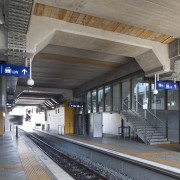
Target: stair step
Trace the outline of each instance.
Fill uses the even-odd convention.
[[[148,127],[152,127],[152,126],[148,124],[139,123],[135,123],[129,122],[131,123],[135,126],[145,127],[143,128]]]
[[[164,141],[162,142],[150,142],[150,145],[163,144],[170,144],[170,142],[168,141]]]
[[[129,122],[131,122],[135,124],[144,124],[151,125],[149,123],[145,121],[135,120],[129,120]]]
[[[161,135],[157,136],[154,136],[153,134],[152,139],[164,138],[165,137]]]
[[[145,129],[147,130],[143,129],[137,129],[139,133],[140,132],[143,133],[148,132],[146,133],[151,132],[155,133],[154,132],[154,130],[152,129]]]
[[[154,138],[149,141],[151,142],[162,142],[167,141],[167,138],[163,138],[155,139]]]
[[[129,124],[132,124],[137,130],[137,134],[144,142],[144,139],[148,139],[150,140],[150,144],[164,144],[169,143],[163,134],[159,132],[149,123],[142,117],[144,117],[144,113],[143,111],[139,113],[130,111],[125,111],[121,113],[125,116]]]

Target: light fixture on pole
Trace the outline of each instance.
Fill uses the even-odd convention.
[[[158,91],[156,86],[157,84],[157,74],[155,74],[155,83],[154,81],[155,85],[154,83],[154,89],[153,94],[156,95],[158,94]],[[159,79],[159,74],[158,76],[158,81]]]
[[[32,58],[30,58],[30,77],[27,82],[27,85],[30,87],[28,88],[32,88],[34,85],[34,80],[32,78]]]

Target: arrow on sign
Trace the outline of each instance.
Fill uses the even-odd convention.
[[[24,74],[24,76],[27,72],[26,68],[25,70],[24,68],[22,71]]]

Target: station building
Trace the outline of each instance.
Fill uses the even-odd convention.
[[[155,151],[151,145],[164,144],[169,148],[179,147],[180,141],[180,51],[180,18],[180,2],[176,0],[172,1],[141,0],[112,0],[106,1],[68,0],[0,0],[0,129],[1,143],[4,139],[11,143],[10,133],[15,126],[22,125],[29,125],[40,132],[52,133],[62,138],[83,138],[93,140],[106,138],[111,137],[114,144],[121,147],[116,140],[122,139],[130,144],[136,142],[144,145],[141,151],[141,158],[145,158],[144,151]],[[179,154],[172,152],[172,163],[165,159],[161,164],[170,165],[174,168],[179,168]],[[149,152],[148,160],[152,160],[150,155],[157,164],[163,158],[155,159],[155,153]],[[178,169],[170,169],[170,177],[178,177]],[[22,165],[16,164],[13,168],[18,168]],[[110,144],[112,140],[104,139]],[[5,170],[11,167],[2,166]],[[135,171],[131,174],[138,176]],[[101,163],[105,162],[102,157]],[[146,144],[148,149],[144,150]],[[152,162],[152,166],[156,168]]]
[[[177,16],[179,3],[172,3],[154,2],[136,3],[131,1],[125,2],[87,2],[65,1],[57,2],[52,0],[48,2],[42,0],[28,1],[23,5],[21,1],[10,1],[1,3],[1,58],[1,63],[6,65],[5,73],[1,72],[1,135],[8,126],[8,118],[3,117],[15,106],[32,105],[38,105],[45,109],[45,119],[52,129],[57,130],[61,134],[74,133],[100,137],[104,134],[119,135],[125,135],[138,136],[143,142],[150,143],[150,137],[147,138],[148,133],[154,143],[159,141],[180,143],[179,92],[179,38],[179,20]],[[30,78],[35,82],[32,89],[27,86],[27,79],[20,76],[7,66],[30,66]],[[159,88],[156,81],[177,86],[177,88]],[[139,126],[128,119],[129,114],[135,119],[140,116],[142,121]],[[97,12],[97,6],[102,10]],[[156,130],[154,136],[152,130]],[[158,92],[154,93],[157,88]],[[150,122],[151,126],[147,127]]]

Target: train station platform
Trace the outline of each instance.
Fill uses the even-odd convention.
[[[57,165],[37,147],[29,140],[24,137],[23,138],[19,132],[19,135],[17,139],[14,134],[16,132],[6,132],[5,136],[0,137],[0,179],[3,180],[37,180],[57,180],[55,179],[71,180],[72,178]]]
[[[168,170],[175,170],[175,172],[179,173],[180,171],[180,145],[178,144],[167,144],[151,145],[147,145],[132,139],[131,142],[127,137],[126,139],[108,135],[105,135],[101,138],[97,138],[91,137],[84,135],[60,135],[55,131],[49,130],[51,131],[44,131],[42,132],[47,133],[57,137],[68,139],[77,143],[84,144],[106,150],[109,152],[115,153],[123,155],[127,155],[133,158],[141,159],[143,163],[143,161],[150,164],[159,166],[160,167],[165,169],[168,168]]]

